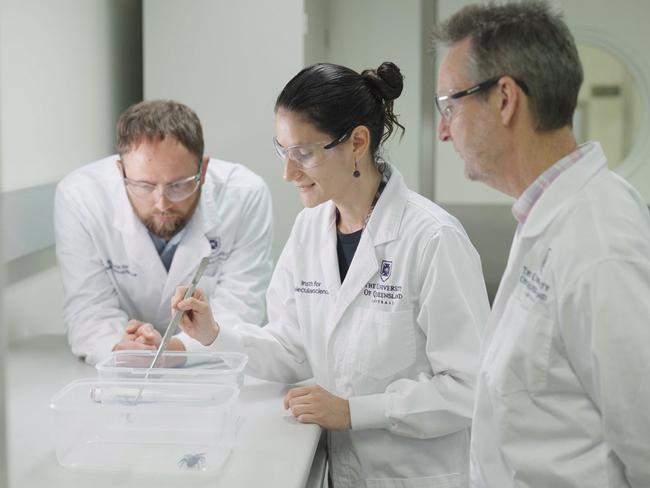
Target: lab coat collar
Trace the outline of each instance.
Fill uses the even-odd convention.
[[[542,233],[565,204],[568,198],[573,196],[597,173],[606,168],[606,158],[601,147],[598,142],[589,142],[584,144],[583,149],[585,153],[581,159],[561,173],[540,197],[533,207],[527,219],[518,232],[520,238],[528,238],[537,236]]]
[[[371,236],[371,240],[374,245],[379,245],[396,239],[399,235],[400,228],[406,206],[408,199],[408,189],[400,172],[393,166],[386,163],[391,172],[391,176],[374,208],[363,233]],[[336,232],[336,208],[334,202],[329,200],[327,212],[329,216],[328,225],[328,231]]]
[[[378,201],[363,232],[369,235],[372,243],[376,246],[380,245],[398,238],[403,217],[408,199],[408,189],[405,184],[401,173],[393,166],[389,165],[391,176]]]
[[[150,263],[151,268],[151,272],[155,274],[153,278],[158,282],[163,283],[166,277],[167,272],[158,254],[154,244],[150,237],[146,228],[137,216],[128,198],[124,184],[120,179],[112,189],[112,201],[115,202],[115,210],[113,220],[113,224],[119,235],[123,236],[122,242],[126,253],[130,262],[143,263]],[[119,173],[119,170],[115,166],[115,171]],[[153,255],[158,259],[151,259]]]
[[[200,214],[201,228],[206,236],[218,225],[219,213],[218,208],[224,197],[224,192],[222,191],[225,186],[225,182],[217,176],[216,172],[210,171],[210,165],[206,174],[205,180],[201,189],[201,198],[196,212]],[[211,159],[209,165],[219,164],[219,160]]]
[[[134,235],[140,232],[143,226],[134,211],[128,197],[126,188],[121,178],[119,182],[116,181],[112,189],[112,201],[115,202],[115,210],[113,220],[114,227],[122,234]],[[114,169],[116,173],[120,173],[116,166]]]
[[[209,255],[211,250],[209,242],[204,233],[205,222],[202,205],[199,204],[193,216],[185,228],[185,233],[176,250],[166,279],[162,297],[173,295],[178,286],[189,284],[190,278],[198,266],[202,258]],[[166,305],[161,302],[161,306]]]

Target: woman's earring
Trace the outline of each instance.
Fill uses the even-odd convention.
[[[360,177],[360,171],[358,169],[358,163],[355,159],[355,169],[353,173],[353,176],[357,178]]]

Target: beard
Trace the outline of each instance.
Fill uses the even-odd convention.
[[[132,205],[137,216],[146,228],[154,235],[166,241],[170,239],[185,227],[192,217],[198,204],[199,200],[198,196],[187,211],[182,213],[174,210],[170,210],[163,212],[155,209],[145,214],[139,211],[136,207]],[[156,218],[161,216],[169,217],[170,219],[164,222],[157,221]]]
[[[189,220],[188,216],[183,216],[176,214],[173,212],[157,212],[157,211],[140,221],[142,222],[149,231],[156,236],[166,241],[170,239],[177,233],[184,228]],[[163,215],[171,217],[173,218],[168,221],[160,223],[155,220],[155,216]]]

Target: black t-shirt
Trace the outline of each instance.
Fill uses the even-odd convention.
[[[343,282],[355,253],[359,243],[363,229],[357,231],[350,234],[344,234],[337,230],[337,250],[339,269],[341,282]]]

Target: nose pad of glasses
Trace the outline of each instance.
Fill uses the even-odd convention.
[[[171,206],[172,202],[165,193],[164,189],[157,185],[152,192],[151,195],[156,207],[161,210],[165,210]]]

